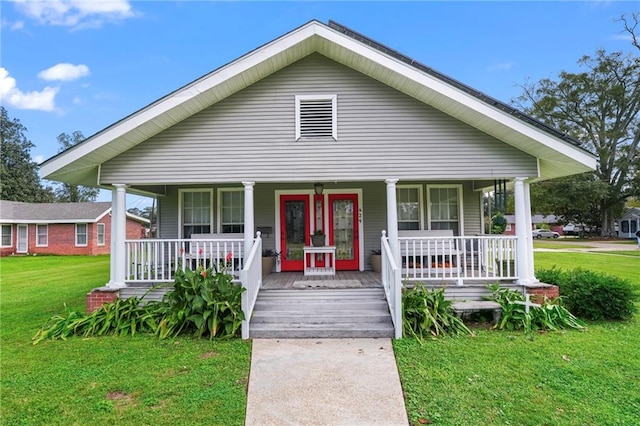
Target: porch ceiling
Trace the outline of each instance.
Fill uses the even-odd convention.
[[[310,54],[316,52],[392,87],[438,109],[539,159],[540,165],[538,178],[547,179],[591,170],[597,165],[594,157],[561,138],[523,121],[451,84],[364,43],[316,21],[312,21],[179,89],[108,127],[76,146],[45,161],[41,166],[43,177],[75,184],[97,185],[99,177],[99,165],[134,147],[151,137],[208,107],[238,92]]]

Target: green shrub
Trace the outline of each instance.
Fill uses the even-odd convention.
[[[403,327],[404,335],[422,338],[428,335],[438,336],[449,334],[472,333],[464,324],[460,318],[456,317],[451,308],[452,301],[445,299],[444,293],[444,289],[440,289],[431,291],[425,287],[422,283],[418,283],[411,289],[404,290],[402,297],[403,311]]]
[[[194,271],[189,269],[177,271],[173,290],[168,292],[163,300],[166,304],[167,313],[160,325],[159,333],[161,337],[180,334],[184,332],[193,333],[199,336],[207,335],[211,338],[216,337],[230,337],[236,335],[241,326],[244,316],[241,305],[243,287],[232,282],[232,275],[207,269],[198,268]]]
[[[141,304],[141,299],[134,297],[126,299],[117,299],[111,303],[104,304],[98,309],[89,314],[71,310],[67,308],[67,313],[60,315],[55,315],[45,323],[33,338],[33,345],[45,339],[64,339],[73,335],[87,336],[118,335],[133,335],[138,332],[145,333],[155,333],[158,329],[157,303]]]
[[[584,324],[579,320],[561,304],[561,299],[550,301],[546,301],[539,307],[531,306],[528,313],[524,304],[518,302],[525,302],[526,297],[520,292],[505,288],[500,288],[497,283],[489,287],[492,292],[494,300],[500,304],[502,309],[501,320],[493,327],[503,330],[523,330],[527,333],[537,330],[550,330],[555,331],[567,328],[580,329],[584,329]]]
[[[188,270],[177,270],[174,289],[166,294],[162,302],[141,303],[143,298],[132,297],[127,299],[118,299],[112,303],[105,304],[90,314],[86,314],[68,309],[65,314],[53,316],[33,337],[33,345],[45,339],[64,339],[73,335],[85,336],[120,335],[136,334],[137,332],[157,334],[161,338],[173,337],[182,334],[194,334],[198,336],[219,337],[231,337],[237,334],[245,317],[241,306],[241,299],[244,288],[232,282],[230,274],[199,268],[194,271]]]
[[[627,280],[612,275],[595,272],[578,268],[566,271],[554,268],[550,270],[536,270],[536,277],[546,283],[558,285],[565,304],[573,313],[579,317],[590,320],[625,320],[631,318],[637,310],[635,303],[639,300],[639,296],[632,284]]]
[[[537,269],[535,275],[537,279],[541,282],[549,284],[558,285],[558,287],[562,277],[563,271],[562,269],[558,268],[554,265],[551,269]]]

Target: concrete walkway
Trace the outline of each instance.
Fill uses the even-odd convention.
[[[390,339],[254,339],[253,343],[246,418],[246,425],[407,425],[408,423],[398,372]]]

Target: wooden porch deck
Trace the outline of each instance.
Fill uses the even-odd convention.
[[[372,271],[337,271],[335,275],[331,276],[306,276],[301,272],[274,272],[263,278],[263,282],[262,289],[271,290],[296,289],[293,283],[309,281],[311,286],[313,281],[341,281],[345,283],[349,281],[354,282],[359,281],[360,285],[351,285],[347,284],[338,288],[382,288],[380,274]]]

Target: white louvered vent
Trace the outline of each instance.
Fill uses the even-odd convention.
[[[300,95],[296,97],[296,140],[302,137],[307,138],[327,138],[331,137],[337,140],[336,117],[337,113],[336,109],[337,99],[337,95]]]

